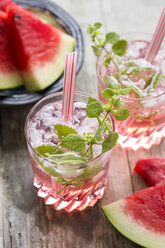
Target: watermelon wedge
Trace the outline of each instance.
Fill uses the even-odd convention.
[[[22,72],[23,77],[25,86],[28,91],[39,91],[44,89],[53,83],[62,73],[64,69],[65,57],[65,52],[71,52],[74,48],[75,43],[75,39],[62,31],[48,24],[44,23],[37,17],[32,14],[28,11],[17,5],[13,5],[8,7],[8,16],[7,20],[8,26],[8,32],[12,41],[13,50],[13,54],[16,60],[17,66]]]
[[[153,187],[148,188],[140,191],[130,196],[103,207],[102,208],[105,214],[113,225],[124,235],[131,240],[145,247],[150,248],[165,248],[165,184],[158,184]]]
[[[0,11],[0,88],[1,90],[6,89],[14,88],[19,86],[22,85],[22,79],[15,65],[10,48],[10,47],[7,36],[6,29],[6,23],[7,17],[5,13]]]
[[[165,181],[165,158],[152,158],[148,159],[142,159],[137,162],[134,169],[143,179],[148,186],[152,186],[156,184],[162,182],[160,181]]]

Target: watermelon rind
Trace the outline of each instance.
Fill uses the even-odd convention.
[[[9,89],[15,88],[23,85],[21,76],[20,75],[18,72],[14,72],[12,73],[0,73],[0,90]]]
[[[54,58],[50,62],[46,62],[44,66],[38,67],[37,65],[32,67],[31,69],[23,71],[23,73],[24,83],[27,91],[40,91],[48,87],[60,77],[64,70],[65,60],[65,54],[68,52],[73,52],[76,41],[74,38],[66,34],[61,32],[61,42],[60,47],[58,51],[58,54],[55,54]]]
[[[125,214],[123,208],[124,210],[125,201],[126,200],[122,199],[108,205],[102,207],[103,211],[109,220],[116,228],[116,229],[129,239],[142,246],[148,248],[165,248],[165,235],[162,235],[146,229],[141,223],[141,225],[130,216]]]

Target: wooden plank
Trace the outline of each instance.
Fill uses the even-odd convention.
[[[112,153],[109,175],[109,180],[105,194],[102,200],[98,202],[94,208],[90,208],[83,212],[79,212],[68,214],[63,211],[57,212],[50,206],[45,206],[43,200],[37,197],[37,190],[32,186],[33,174],[30,166],[24,134],[24,124],[26,116],[32,105],[9,108],[7,107],[0,107],[0,207],[0,247],[5,248],[101,248],[136,248],[140,247],[127,239],[118,232],[109,222],[101,210],[101,206],[109,203],[131,194],[141,189],[146,187],[142,180],[134,173],[133,169],[137,159],[157,156],[160,157],[165,157],[165,140],[159,146],[155,146],[149,151],[144,150],[134,151],[123,149],[117,146]],[[130,0],[119,1],[99,0],[85,0],[81,1],[73,0],[53,0],[76,18],[82,29],[84,35],[85,51],[85,55],[84,64],[77,78],[76,89],[87,92],[97,97],[97,81],[95,69],[95,65],[96,59],[93,54],[91,48],[90,40],[86,32],[87,25],[96,21],[101,21],[104,25],[104,29],[107,31],[127,32],[136,29],[140,31],[153,31],[154,25],[164,4],[163,0],[151,1],[149,7],[144,1]],[[135,18],[137,13],[140,13],[140,18]]]

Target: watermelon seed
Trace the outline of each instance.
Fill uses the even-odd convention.
[[[21,16],[17,15],[15,15],[14,18],[20,20],[21,18]]]

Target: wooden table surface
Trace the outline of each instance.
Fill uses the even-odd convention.
[[[136,152],[129,150],[124,150],[117,146],[113,151],[109,173],[109,182],[104,197],[94,207],[82,212],[77,212],[72,214],[68,214],[62,211],[57,213],[49,206],[45,206],[43,200],[36,197],[36,190],[32,184],[33,176],[29,161],[24,134],[24,124],[26,116],[32,105],[27,106],[7,107],[4,106],[0,107],[0,248],[96,248],[136,248],[140,247],[123,236],[108,222],[101,209],[101,206],[129,195],[141,189],[146,187],[140,178],[133,172],[133,168],[137,160],[141,158],[156,157],[161,157],[165,156],[165,140],[162,141],[160,145],[152,147],[149,151],[143,149]],[[164,4],[164,0],[117,0],[113,1],[107,0],[53,0],[71,14],[81,26],[83,32],[85,45],[85,57],[83,66],[77,78],[77,89],[91,94],[97,97],[97,83],[95,69],[95,58],[91,50],[89,37],[86,33],[87,24],[101,21],[104,25],[104,31],[115,31],[121,33],[125,33],[134,31],[153,32],[155,28]]]

